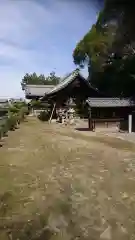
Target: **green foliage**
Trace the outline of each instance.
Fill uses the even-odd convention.
[[[9,112],[14,113],[18,113],[20,110],[21,109],[23,108],[28,109],[27,104],[24,102],[16,102],[18,103],[13,103],[9,108]]]
[[[20,102],[17,102],[13,103],[14,107],[19,108],[17,109],[21,109],[23,107],[27,106],[26,102],[24,101]]]
[[[110,21],[114,20],[117,21],[118,27],[115,41],[119,44],[119,47],[123,48],[123,45],[132,41],[135,40],[134,24],[135,20],[135,16],[134,12],[135,6],[135,2],[131,0],[126,0],[122,1],[116,0],[106,0],[105,2],[103,11],[101,16],[98,22],[98,25],[102,25],[109,22]]]
[[[49,112],[47,111],[41,111],[38,117],[40,119],[38,120],[44,121],[48,121],[50,116]]]
[[[25,118],[25,117],[29,112],[28,113],[28,108],[26,104],[24,103],[17,103],[13,104],[9,109],[7,118],[3,118],[2,124],[0,124],[0,139],[6,135],[8,131],[12,131],[16,129],[22,120],[23,122]]]
[[[22,107],[19,112],[18,115],[18,117],[19,121],[23,121],[24,120],[26,115],[28,115],[29,112],[27,107]]]
[[[6,108],[0,108],[0,117],[6,116],[8,113],[8,109]]]
[[[23,78],[21,83],[23,91],[25,89],[25,85],[27,84],[36,85],[55,85],[59,83],[60,79],[60,77],[56,76],[55,72],[52,72],[48,75],[50,76],[45,77],[44,75],[39,75],[39,77],[36,73],[30,74],[27,73]]]
[[[77,45],[73,53],[73,59],[75,64],[81,66],[87,65],[89,73],[89,79],[93,85],[97,88],[102,92],[109,96],[124,96],[122,97],[130,96],[134,96],[135,82],[135,59],[134,55],[135,51],[134,43],[133,30],[133,23],[134,25],[133,17],[130,16],[129,12],[133,6],[133,2],[127,5],[126,1],[122,2],[117,5],[118,1],[116,0],[106,0],[104,8],[99,14],[97,21],[92,27],[89,31]],[[128,22],[132,21],[131,26]]]
[[[61,78],[56,76],[54,71],[52,71],[48,77],[46,77],[45,81],[46,79],[45,83],[46,82],[45,84],[47,84],[50,85],[48,84],[57,85],[60,81],[62,79],[59,79]]]
[[[17,107],[13,106],[9,107],[9,112],[16,113],[18,113],[19,109]]]
[[[6,120],[5,123],[2,124],[1,127],[2,136],[4,137],[8,131],[8,125]]]
[[[102,65],[103,65],[108,57],[108,51],[109,47],[112,43],[113,39],[113,35],[109,33],[108,29],[104,27],[104,31],[98,31],[95,24],[92,27],[80,42],[79,42],[74,50],[73,55],[74,63],[82,67],[86,64],[88,65],[89,69],[89,71],[92,71],[96,69],[101,70]]]
[[[43,102],[39,100],[34,100],[33,98],[29,104],[30,108],[38,110],[36,109],[47,109],[51,107],[51,106],[52,105],[47,102]]]
[[[33,100],[35,99],[31,100],[30,105],[32,108],[36,109],[41,107],[41,101],[39,100]]]
[[[4,135],[5,137],[5,135],[7,131],[7,116],[5,115],[1,117],[0,122],[0,137],[1,139]]]
[[[2,126],[0,126],[0,141],[2,139],[3,135]],[[0,143],[0,145],[1,145],[1,144]]]
[[[22,80],[22,87],[24,83],[25,84],[31,84],[35,85],[33,84],[37,85],[35,84],[41,85],[39,84],[44,84],[45,80],[45,79],[44,75],[37,76],[37,74],[36,73],[30,74],[26,73],[26,74]]]
[[[121,97],[130,97],[135,95],[134,93],[135,85],[135,57],[134,56],[130,57],[126,58],[128,59],[118,58],[112,59],[112,60],[111,64],[105,65],[102,73],[96,72],[92,75],[91,80],[91,84],[98,88],[100,91],[106,93],[106,95],[110,96]]]
[[[14,114],[10,114],[10,115],[7,121],[8,130],[12,131],[16,129],[15,128],[17,127],[17,116]]]

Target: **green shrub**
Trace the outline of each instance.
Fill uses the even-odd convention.
[[[14,131],[17,125],[17,119],[16,115],[11,114],[8,119],[7,121],[8,129],[9,130],[13,131],[13,129]]]
[[[18,118],[19,122],[23,121],[25,119],[26,115],[30,114],[29,113],[29,112],[27,107],[22,107],[18,113]]]
[[[10,108],[9,111],[9,125],[13,125],[11,126],[15,125],[20,124],[20,122],[24,120],[26,115],[30,114],[29,113],[28,108],[27,106],[24,106],[19,109],[16,107],[14,106]]]
[[[47,111],[41,111],[38,117],[40,119],[38,120],[44,121],[48,121],[50,116],[49,112]]]
[[[22,107],[21,109],[24,113],[26,115],[30,114],[29,113],[28,107],[26,106]]]
[[[11,113],[15,113],[14,114],[19,112],[19,109],[17,107],[13,106],[12,105],[9,109],[10,114]]]
[[[0,125],[0,140],[2,137],[2,129]]]
[[[15,130],[20,123],[20,122],[24,120],[26,115],[30,112],[28,112],[28,107],[26,106],[22,106],[20,109],[15,106],[13,106],[9,108],[8,115],[7,119],[4,120],[0,126],[0,139],[4,136],[5,136],[8,131],[12,131]]]
[[[9,107],[9,112],[12,113],[17,114],[21,111],[22,113],[23,111],[25,115],[28,115],[29,113],[28,106],[26,104],[22,103],[14,103],[13,105]]]
[[[30,109],[26,108],[25,113],[25,115],[29,115],[29,110]]]
[[[25,111],[22,107],[22,110],[21,108],[18,114],[18,119],[21,123],[21,121],[24,121],[25,117]]]
[[[1,126],[1,137],[4,137],[8,131],[8,126],[6,120],[5,123],[4,122]]]
[[[1,125],[0,127],[0,139],[2,139],[3,135],[3,129]]]
[[[23,106],[19,109],[15,106],[13,106],[9,108],[8,114],[7,118],[4,119],[0,125],[0,139],[2,139],[2,137],[6,136],[7,132],[10,131],[14,131],[20,123],[22,121],[24,121],[25,117],[25,116],[29,114],[28,108],[27,106]]]

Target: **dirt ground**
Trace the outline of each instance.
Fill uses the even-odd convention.
[[[7,240],[73,240],[82,239],[96,240],[100,239],[131,240],[135,239],[135,144],[130,142],[100,134],[94,135],[88,132],[79,132],[71,127],[61,126],[54,124],[43,123],[30,117],[27,122],[23,123],[20,128],[14,132],[10,132],[8,137],[3,140],[3,147],[0,148],[0,240]]]

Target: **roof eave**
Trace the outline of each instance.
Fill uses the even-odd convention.
[[[57,89],[53,91],[53,89],[49,91],[51,92],[46,93],[43,97],[43,99],[48,97],[48,99],[51,95],[53,97],[56,93],[62,90],[68,86],[68,84],[72,83],[75,79],[76,77],[80,77],[84,82],[85,80],[85,82],[88,86],[89,88],[94,90],[99,93],[99,90],[98,89],[93,87],[85,77],[83,76],[82,75],[80,72],[77,72],[75,76],[72,77],[74,78],[70,79],[72,80],[68,82],[59,89]]]
[[[109,101],[107,100],[113,101],[113,100],[117,101],[116,100],[120,101],[119,103],[115,104],[115,102],[112,102],[110,106],[109,104],[107,105],[101,102],[101,105],[100,102],[97,102],[97,105],[95,101],[94,105],[92,102],[92,100],[94,100],[97,98],[89,98],[86,100],[86,104],[90,105],[88,106],[92,108],[93,108],[97,107],[95,108],[103,108],[101,107],[105,108],[109,107],[110,108],[117,107],[115,108],[119,107],[123,108],[124,107],[135,107],[135,103],[133,100],[132,102],[130,98],[121,98],[123,99],[119,98],[100,98],[102,97],[98,98],[98,101],[103,100],[101,101],[105,100]],[[128,101],[122,104],[122,100],[125,100]]]

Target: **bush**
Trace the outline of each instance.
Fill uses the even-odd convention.
[[[5,136],[6,136],[7,133],[9,129],[8,128],[7,122],[4,122],[6,123],[2,125],[2,135]]]
[[[17,107],[13,106],[12,105],[9,109],[10,114],[11,113],[15,113],[13,114],[18,113],[19,109]]]
[[[11,114],[8,119],[7,121],[8,129],[9,130],[13,131],[13,129],[14,131],[17,126],[17,116],[12,114]]]
[[[0,141],[2,139],[3,135],[2,127],[0,127]]]
[[[5,137],[9,129],[8,128],[7,120],[5,120],[5,122],[1,124],[0,129],[0,138],[4,137],[4,135]]]
[[[27,107],[23,107],[20,109],[15,108],[17,107],[14,107],[10,108],[9,112],[9,116],[8,123],[12,131],[17,125],[18,123],[19,125],[21,121],[24,121],[25,117],[25,116],[29,114],[28,108]]]
[[[40,119],[38,120],[44,121],[48,121],[50,116],[49,112],[45,111],[41,111],[38,117]]]
[[[14,106],[12,108],[11,106],[8,113],[8,117],[4,120],[0,126],[0,139],[2,139],[2,137],[6,136],[7,132],[10,131],[14,131],[20,123],[20,122],[24,120],[26,115],[30,114],[29,113],[27,106],[23,106],[22,108],[18,109]]]
[[[25,117],[25,113],[24,113],[23,109],[21,109],[18,114],[17,117],[17,118],[20,124],[21,121],[24,121]]]
[[[18,119],[21,123],[22,120],[23,122],[25,118],[25,114],[23,109],[21,109],[18,114]]]
[[[27,106],[22,107],[21,110],[25,113],[23,114],[27,115],[29,114],[29,110]]]
[[[25,116],[29,114],[28,108],[26,107],[22,107],[18,113],[18,117],[19,121],[23,121],[25,118]]]
[[[14,105],[9,107],[9,112],[15,114],[21,113],[20,112],[20,111],[24,113],[26,115],[30,114],[29,113],[28,107],[25,103],[25,106],[24,103],[14,103]]]

